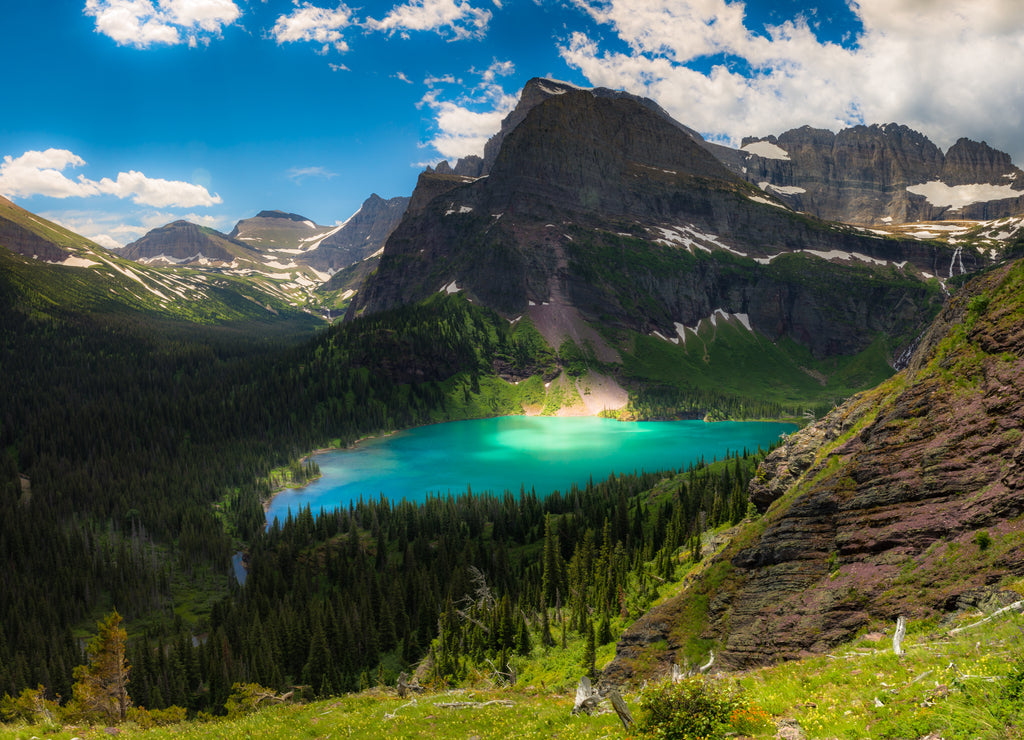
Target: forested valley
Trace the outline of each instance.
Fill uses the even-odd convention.
[[[84,641],[114,608],[126,619],[132,675],[129,693],[137,706],[221,713],[233,683],[253,681],[281,690],[296,686],[310,696],[350,690],[393,677],[428,657],[434,680],[457,681],[474,661],[507,663],[533,639],[557,644],[561,627],[608,641],[611,622],[637,616],[680,562],[673,554],[706,527],[743,517],[754,454],[681,474],[639,473],[560,493],[530,491],[436,498],[421,506],[370,501],[346,510],[300,513],[265,530],[262,501],[271,494],[271,470],[290,467],[302,476],[301,456],[318,446],[349,444],[368,434],[437,421],[512,412],[520,399],[493,391],[496,365],[527,375],[549,371],[560,361],[526,322],[514,329],[497,315],[450,295],[297,338],[272,327],[207,327],[166,321],[160,325],[139,314],[86,314],[24,306],[11,286],[0,285],[0,581],[0,696],[43,685],[48,696],[70,698],[74,667],[85,662]],[[232,554],[243,547],[247,550],[248,582],[240,589],[229,567]],[[560,628],[548,623],[549,609],[564,619]]]

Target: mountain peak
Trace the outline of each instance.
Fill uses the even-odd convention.
[[[282,219],[299,222],[311,222],[311,220],[303,216],[293,213],[289,213],[279,210],[262,210],[256,216],[256,218],[269,218]]]

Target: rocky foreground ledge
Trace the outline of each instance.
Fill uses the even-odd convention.
[[[854,397],[822,420],[791,436],[761,467],[749,494],[764,516],[740,532],[682,594],[643,617],[624,634],[606,675],[624,681],[694,655],[698,644],[717,645],[723,667],[744,668],[827,651],[868,626],[894,622],[900,614],[909,618],[938,617],[950,609],[1008,603],[1021,597],[1005,587],[1024,576],[1024,440],[1024,266],[1018,263],[984,274],[954,296],[925,337],[909,368],[878,388]]]

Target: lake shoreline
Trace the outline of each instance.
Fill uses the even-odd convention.
[[[359,438],[343,447],[336,447],[330,446],[317,448],[302,455],[298,461],[301,465],[315,456],[338,451],[355,449],[362,442],[373,439],[391,436],[403,430],[394,430],[388,432],[366,435]],[[317,474],[300,483],[286,483],[273,487],[269,496],[261,501],[262,508],[266,517],[275,499],[284,492],[301,489],[322,478],[322,474]],[[412,429],[417,427],[409,427]]]
[[[503,449],[513,447],[526,457],[505,480],[496,481],[489,476],[490,462],[483,473],[478,470],[464,471],[447,469],[451,455],[461,450],[472,450],[476,433],[469,435],[455,431],[440,433],[426,446],[422,440],[404,441],[398,444],[432,451],[422,464],[427,466],[418,475],[424,487],[412,495],[402,485],[408,486],[409,458],[403,457],[401,477],[407,482],[396,481],[395,499],[422,500],[422,491],[439,492],[465,491],[468,483],[474,491],[489,490],[518,490],[520,484],[514,479],[529,466],[532,475],[524,475],[521,481],[529,489],[532,483],[539,490],[566,490],[573,481],[580,483],[578,466],[591,466],[584,476],[603,477],[607,472],[601,467],[610,450],[622,450],[629,458],[608,464],[607,473],[621,473],[641,469],[654,470],[677,469],[696,462],[698,457],[708,460],[745,448],[752,450],[774,443],[775,439],[758,438],[759,433],[751,431],[735,432],[688,431],[676,442],[672,442],[668,451],[663,448],[658,459],[643,456],[629,439],[634,432],[624,431],[625,437],[598,435],[609,440],[621,439],[596,455],[592,450],[596,441],[588,439],[593,433],[588,426],[586,432],[578,429],[567,434],[559,434],[534,446],[530,444],[529,439],[543,439],[529,426],[524,429],[515,424],[510,428],[503,426],[487,426],[493,433],[503,435],[527,432],[526,443],[521,437],[512,445],[498,442]],[[503,420],[539,420],[535,415],[513,414],[482,418],[440,421],[382,433],[366,435],[346,445],[320,447],[305,454],[301,459],[304,463],[316,455],[360,449],[365,442],[447,425],[455,427],[455,422],[472,423],[499,422]],[[702,419],[625,422],[612,418],[590,415],[576,418],[582,423],[586,417],[598,423],[612,422],[616,425],[678,423],[682,421],[697,423],[699,429],[710,430],[731,424],[780,424],[786,427],[781,435],[799,427],[790,420],[781,419],[710,422]],[[271,521],[271,513],[281,494],[292,491],[297,493],[326,475],[322,474],[303,483],[279,486],[262,503],[266,520]],[[370,468],[364,468],[366,490],[386,490],[395,474],[383,472],[379,460]],[[307,500],[312,509],[327,505],[322,501],[323,490],[318,490]],[[278,517],[285,516],[288,508],[305,507],[306,503],[297,496],[295,502],[279,507]],[[382,487],[375,474],[379,471],[389,482]],[[353,468],[358,474],[359,466],[368,464],[362,461]],[[332,482],[334,474],[328,469],[327,475]],[[570,463],[579,463],[574,473]],[[406,447],[402,455],[408,455],[410,447]],[[564,417],[549,417],[553,421],[560,418],[568,420]],[[557,443],[558,449],[552,446],[552,439]],[[489,431],[480,437],[486,440]],[[336,485],[329,481],[327,485],[332,488]],[[337,485],[352,485],[351,481]],[[347,505],[342,497],[339,504]],[[483,478],[478,488],[477,480]],[[328,508],[338,505],[332,502]]]

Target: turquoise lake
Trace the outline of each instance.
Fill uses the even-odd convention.
[[[461,494],[470,487],[473,492],[519,492],[521,485],[543,495],[555,490],[567,491],[573,482],[583,486],[591,476],[596,483],[611,474],[684,468],[703,459],[723,458],[729,452],[756,451],[759,446],[765,448],[796,426],[778,422],[624,422],[594,417],[536,417],[514,416],[431,425],[366,440],[353,448],[319,454],[315,457],[323,477],[302,488],[284,491],[274,498],[267,515],[268,523],[308,504],[314,512],[348,505],[351,501],[377,499],[382,495],[391,500],[424,501],[428,493]]]

